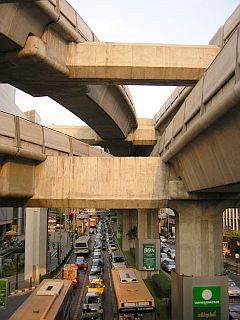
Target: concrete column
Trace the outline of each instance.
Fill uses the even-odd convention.
[[[136,260],[135,258],[137,269],[140,270],[143,278],[150,278],[153,274],[157,273],[160,268],[160,249],[159,230],[159,226],[158,209],[139,209],[137,216],[137,230],[136,253]],[[149,250],[152,249],[154,253],[150,254],[144,253],[144,250]],[[145,265],[148,261],[150,265],[149,268]]]
[[[176,214],[176,272],[172,272],[172,320],[190,320],[199,318],[203,314],[210,317],[213,314],[220,314],[221,318],[215,317],[218,319],[227,319],[228,302],[227,285],[227,277],[223,275],[223,265],[222,242],[223,238],[222,225],[222,216],[223,210],[215,201],[180,201],[172,206]],[[197,296],[194,292],[198,292],[198,299],[209,302],[210,299],[200,292],[202,290],[214,295],[213,299],[219,300],[219,305],[208,304],[199,306],[198,302],[194,303]],[[214,296],[215,291],[220,292]],[[213,307],[212,311],[208,308]]]
[[[17,208],[17,235],[20,236],[22,235],[23,231],[23,215],[24,217],[23,212],[24,208]]]
[[[217,203],[207,201],[201,202],[181,202],[181,204],[177,206],[176,219],[176,273],[192,276],[211,276],[218,275],[223,273],[223,266],[222,243],[223,238],[222,225],[222,209],[217,210]]]
[[[130,219],[129,210],[123,210],[121,211],[122,217],[122,249],[123,251],[127,251],[130,250],[130,241],[127,235],[128,232],[130,228]]]
[[[137,233],[138,231],[137,238],[140,239],[159,239],[159,226],[158,209],[140,209],[138,210],[137,221]]]
[[[39,276],[45,274],[47,269],[47,209],[43,208],[26,208],[26,221],[25,244],[25,279],[29,279],[32,277],[33,281],[39,282]]]
[[[121,210],[122,218],[122,250],[125,251],[130,250],[131,245],[131,241],[133,241],[134,240],[129,240],[127,233],[128,233],[130,229],[134,226],[137,226],[137,211],[135,210]]]
[[[117,238],[123,237],[122,236],[122,230],[123,220],[123,216],[121,212],[122,211],[116,211],[117,219]]]

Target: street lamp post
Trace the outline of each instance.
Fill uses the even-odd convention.
[[[19,260],[20,253],[16,253],[14,259],[15,257],[16,267],[16,271],[15,286],[15,290],[18,290],[18,274]]]
[[[169,222],[170,218],[169,220],[170,216],[168,211],[168,231],[167,238],[169,239],[170,230],[169,226],[170,228],[170,220]]]

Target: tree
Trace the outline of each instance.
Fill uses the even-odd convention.
[[[137,237],[137,226],[132,226],[134,227],[130,228],[126,235],[127,235],[129,240],[132,241],[133,245],[133,248],[135,248],[135,240]]]

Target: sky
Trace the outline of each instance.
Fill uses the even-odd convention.
[[[75,9],[96,35],[100,41],[105,42],[155,43],[176,44],[208,44],[210,40],[219,28],[224,23],[239,4],[239,0],[171,0],[167,1],[161,0],[91,0],[68,0],[69,4]],[[22,111],[36,109],[40,116],[43,124],[49,124],[82,125],[83,122],[67,110],[48,97],[35,98],[17,89],[16,96],[16,103]],[[132,95],[138,118],[153,118],[174,89],[174,87],[146,86],[128,86]]]

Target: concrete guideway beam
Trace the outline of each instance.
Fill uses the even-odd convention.
[[[49,156],[42,164],[38,164],[35,168],[35,182],[34,196],[26,202],[26,207],[71,207],[114,208],[156,208],[162,205],[164,201],[168,198],[168,184],[167,180],[169,175],[167,165],[163,164],[160,158],[148,157],[150,158],[143,158],[139,157],[135,158],[112,157],[105,161],[97,157],[89,158],[81,157],[53,157]]]
[[[76,138],[80,140],[85,143],[92,145],[102,145],[111,148],[111,144],[115,142],[110,139],[106,140],[101,139],[91,128],[87,126],[55,125],[48,125],[48,127],[55,130]],[[128,144],[130,143],[133,145],[143,145],[141,146],[149,145],[154,146],[157,140],[157,136],[152,119],[141,119],[137,118],[138,127],[134,130],[132,130],[124,141],[122,141],[123,145],[124,143]]]
[[[65,65],[67,44],[58,37],[55,32],[49,29],[44,35],[43,39],[33,36],[29,36],[23,49],[18,52],[4,55],[0,60],[0,64],[3,71],[0,76],[0,81],[5,81],[35,96],[47,95],[72,112],[84,121],[98,133],[102,138],[125,139],[132,129],[137,127],[135,110],[129,93],[121,86],[105,86],[100,84],[92,86],[88,86],[80,80],[69,79],[69,70]],[[12,63],[14,60],[14,68]]]
[[[0,167],[0,207],[14,206],[23,207],[63,207],[67,208],[72,207],[84,208],[88,207],[97,208],[126,209],[147,209],[163,207],[167,207],[168,201],[177,200],[190,200],[221,199],[231,200],[231,195],[227,197],[222,194],[191,194],[187,193],[183,185],[182,181],[176,181],[169,165],[164,163],[159,157],[82,157],[48,156],[45,161],[39,164],[32,162],[9,158]],[[238,200],[234,195],[233,199]]]
[[[70,78],[79,79],[88,83],[99,83],[99,81],[108,83],[135,84],[183,85],[194,85],[202,76],[221,49],[213,45],[181,45],[159,44],[131,44],[86,42],[78,44],[70,43],[67,55],[66,65],[69,70],[69,74]]]

